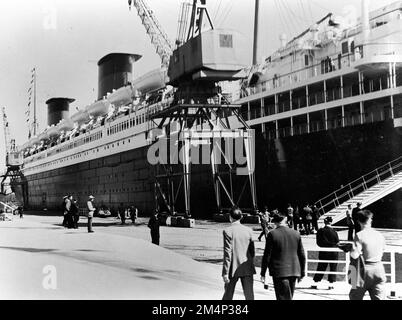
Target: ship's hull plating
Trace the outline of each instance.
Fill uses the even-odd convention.
[[[294,206],[302,207],[306,203],[313,203],[322,197],[378,167],[402,155],[402,132],[393,127],[392,121],[386,121],[313,133],[274,140],[265,139],[263,133],[256,131],[256,175],[258,204],[261,209],[266,205],[271,209],[277,207],[284,209],[289,201]],[[105,204],[115,209],[120,203],[137,205],[141,213],[148,215],[154,208],[154,183],[155,170],[146,160],[147,147],[133,150],[62,168],[28,176],[29,207],[54,209],[59,208],[62,195],[74,194],[83,204],[88,195],[94,194],[97,204]],[[193,164],[192,187],[192,215],[197,218],[210,218],[216,211],[216,204],[212,184],[212,178],[209,167],[205,165],[197,167]],[[402,209],[401,190],[379,201],[370,207],[379,218],[375,220],[376,226],[398,228],[402,228],[402,217],[398,217],[397,212]],[[247,203],[247,198],[243,198],[243,202]]]

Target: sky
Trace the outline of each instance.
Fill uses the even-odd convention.
[[[134,65],[134,78],[160,66],[160,60],[145,31],[135,9],[128,10],[127,0],[0,0],[0,107],[6,107],[11,135],[19,145],[27,141],[28,129],[24,113],[27,109],[31,70],[35,67],[37,71],[37,115],[40,132],[46,128],[47,117],[45,101],[52,97],[69,97],[77,100],[70,107],[70,114],[94,102],[97,96],[97,61],[106,54],[113,52],[127,52],[141,54],[142,58]],[[354,5],[360,17],[360,0],[260,0],[260,59],[267,56],[279,47],[279,34],[286,33],[290,39],[303,31],[328,13],[341,15],[346,5]],[[247,37],[251,64],[254,11],[254,0],[207,0],[207,6],[216,27],[230,28],[241,32]],[[176,37],[179,11],[181,0],[145,0],[174,44]],[[1,122],[0,139],[0,172],[3,168],[5,160],[4,131]],[[371,10],[396,1],[391,0],[371,0]]]

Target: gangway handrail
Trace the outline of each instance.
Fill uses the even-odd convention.
[[[319,208],[321,216],[335,207],[339,206],[339,199],[346,197],[349,198],[341,203],[343,203],[351,199],[357,195],[365,191],[370,187],[385,180],[383,177],[386,174],[390,174],[387,178],[393,177],[402,170],[402,156],[399,157],[385,164],[354,180],[348,184],[325,196],[316,202],[315,205]],[[329,206],[334,206],[326,212],[325,208]],[[363,191],[355,194],[356,191],[363,188]],[[376,179],[376,183],[372,185],[370,184]],[[338,205],[335,204],[336,201]],[[360,182],[357,184],[355,183]]]
[[[7,207],[12,210],[12,213],[15,209],[13,207],[1,201],[0,200],[0,204],[4,206],[5,207]]]
[[[3,216],[10,220],[13,220],[13,214],[15,209],[11,206],[1,201],[0,202],[0,206],[1,204],[4,208],[8,208],[11,209],[11,214],[10,214],[4,210],[3,214],[5,215]]]

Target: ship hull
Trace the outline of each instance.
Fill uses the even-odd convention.
[[[288,203],[301,208],[307,203],[312,204],[331,193],[383,165],[401,156],[402,152],[402,131],[394,127],[392,121],[380,122],[336,129],[278,139],[273,141],[266,140],[261,133],[257,131],[256,173],[259,207],[266,205],[272,209],[277,206],[284,211]],[[402,228],[402,217],[398,217],[398,213],[402,207],[402,194],[399,190],[368,207],[374,211],[377,217],[374,223],[377,227]]]
[[[267,206],[271,209],[277,208],[285,210],[288,202],[300,208],[307,203],[311,204],[330,193],[380,166],[399,157],[402,153],[402,133],[394,127],[392,121],[386,121],[306,134],[272,140],[266,139],[260,131],[256,130],[256,172],[257,196],[259,209]],[[62,168],[27,176],[29,200],[29,207],[39,209],[58,209],[63,196],[69,194],[76,196],[82,205],[89,195],[94,195],[98,205],[104,204],[115,210],[121,202],[125,205],[135,204],[146,216],[155,209],[154,192],[155,168],[147,162],[147,147],[140,148]],[[192,214],[196,218],[211,218],[216,211],[216,203],[213,189],[211,169],[206,165],[199,166],[193,165],[191,183]],[[396,215],[402,206],[401,191],[398,191],[369,207],[381,218],[375,222],[379,227],[402,228],[402,219]],[[245,192],[241,202],[246,206],[250,200]]]

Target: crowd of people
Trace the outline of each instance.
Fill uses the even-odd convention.
[[[294,208],[289,203],[284,214],[276,208],[270,212],[267,207],[260,214],[262,231],[258,238],[260,242],[263,236],[266,241],[262,259],[260,276],[265,288],[267,288],[267,270],[272,278],[275,293],[277,300],[292,300],[297,282],[301,281],[306,276],[306,258],[301,235],[316,234],[316,242],[319,248],[331,248],[327,250],[318,250],[318,265],[313,277],[314,285],[310,288],[317,289],[324,276],[329,265],[328,281],[330,290],[337,279],[336,273],[339,250],[333,250],[334,248],[349,252],[351,260],[350,267],[360,271],[349,280],[352,285],[349,295],[351,300],[362,300],[367,290],[372,300],[380,300],[385,298],[384,287],[386,279],[382,258],[385,247],[385,241],[382,235],[371,227],[373,213],[368,210],[361,210],[361,202],[354,209],[349,205],[346,213],[348,228],[349,247],[341,242],[337,232],[332,226],[332,218],[327,216],[324,220],[325,227],[318,229],[319,210],[315,205],[311,206],[307,204],[299,210],[298,205]],[[255,251],[252,230],[241,224],[242,212],[238,207],[232,207],[230,214],[231,226],[223,231],[224,245],[223,249],[224,253],[222,275],[225,286],[223,300],[232,300],[237,282],[240,280],[246,300],[254,300],[254,275],[256,271],[254,263]],[[79,214],[78,201],[70,195],[63,198],[63,212],[64,216],[63,225],[67,228],[78,228]],[[159,245],[160,235],[159,231],[162,217],[156,210],[148,221],[153,245]],[[127,219],[131,219],[134,225],[138,215],[138,209],[134,206],[125,207],[122,202],[116,210],[123,226]],[[91,195],[87,200],[88,218],[88,232],[92,232],[92,219],[96,209],[94,202],[95,198]]]
[[[315,205],[309,205],[307,202],[300,210],[298,205],[294,207],[290,204],[287,205],[286,211],[287,223],[289,227],[299,232],[303,235],[307,235],[314,234],[318,232],[318,221],[320,217],[319,208]],[[263,236],[267,237],[269,230],[272,229],[274,224],[272,222],[274,215],[279,213],[278,207],[271,211],[269,211],[267,206],[265,206],[264,212],[259,212],[260,219],[261,223],[262,231],[258,238],[259,242]]]
[[[62,208],[63,216],[63,220],[62,224],[65,228],[72,229],[78,229],[79,225],[78,224],[80,216],[80,212],[78,202],[72,195],[68,195],[63,197]],[[94,203],[95,196],[90,195],[86,203],[87,215],[87,227],[89,233],[93,233],[92,222],[94,216],[96,212],[107,212],[108,210],[103,204],[98,211]],[[117,212],[117,216],[121,219],[121,224],[124,225],[127,218],[132,219],[131,220],[134,225],[138,216],[138,211],[137,207],[133,205],[126,207],[121,203],[118,208]]]
[[[266,207],[264,212],[260,213],[262,230],[258,240],[265,236],[266,242],[262,261],[260,277],[267,289],[266,278],[267,269],[272,279],[277,300],[292,300],[297,282],[301,281],[306,276],[306,259],[301,234],[304,229],[306,235],[317,230],[316,237],[316,244],[325,250],[319,250],[318,257],[319,262],[314,277],[313,289],[317,289],[318,285],[322,280],[329,265],[328,281],[330,284],[328,289],[333,289],[337,278],[336,274],[339,249],[350,253],[350,275],[349,282],[352,286],[349,295],[350,300],[362,300],[367,291],[373,301],[385,299],[385,290],[386,277],[382,259],[385,248],[385,241],[383,235],[372,228],[373,212],[361,209],[361,202],[353,210],[349,205],[347,215],[348,225],[353,226],[353,231],[349,226],[348,235],[348,240],[353,237],[353,241],[342,243],[336,231],[332,226],[333,219],[327,216],[324,220],[325,227],[318,229],[318,207],[305,205],[302,210],[302,215],[298,215],[298,209],[288,205],[286,213],[282,213],[275,209],[270,213]],[[225,286],[223,300],[232,300],[237,282],[241,281],[246,300],[254,300],[253,277],[256,272],[254,265],[255,250],[251,229],[241,224],[242,212],[237,206],[231,209],[230,218],[231,226],[223,231],[224,245],[223,249],[224,255],[223,261],[222,276]]]

